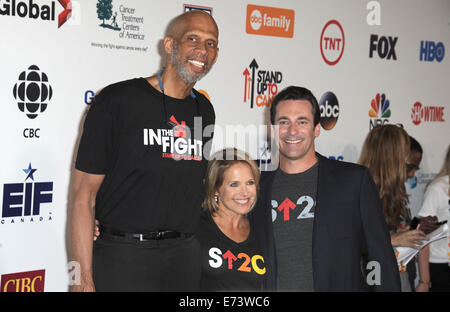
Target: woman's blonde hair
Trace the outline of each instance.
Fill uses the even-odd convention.
[[[206,175],[204,182],[205,190],[205,200],[203,206],[204,210],[209,211],[212,215],[219,210],[219,207],[215,195],[223,183],[225,171],[235,164],[240,163],[247,164],[251,169],[257,190],[259,190],[260,172],[258,167],[254,161],[249,156],[249,155],[235,148],[226,148],[214,154],[208,164]],[[256,198],[252,207],[253,208],[256,202]]]
[[[402,217],[408,221],[408,214],[406,208],[408,201],[408,196],[406,192],[405,185],[407,177],[406,160],[409,154],[410,148],[410,141],[409,136],[405,130],[399,126],[388,124],[374,127],[369,133],[365,140],[360,156],[359,163],[369,168],[375,183],[378,188],[382,205],[382,210],[388,227],[393,231],[400,224]]]

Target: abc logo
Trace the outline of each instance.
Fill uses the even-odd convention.
[[[259,10],[255,10],[251,13],[250,18],[250,23],[251,27],[255,30],[259,30],[262,24],[262,15],[260,11]]]
[[[26,114],[28,118],[33,119],[46,110],[48,103],[47,103],[52,97],[52,89],[48,81],[47,75],[41,71],[36,65],[32,65],[27,70],[22,72],[19,76],[19,81],[14,85],[13,92],[14,97],[18,102],[19,109]]]
[[[326,130],[330,130],[334,128],[337,122],[339,115],[339,104],[337,98],[335,94],[331,92],[326,92],[321,98],[319,102],[320,110],[320,117],[321,115],[320,122],[321,126]]]

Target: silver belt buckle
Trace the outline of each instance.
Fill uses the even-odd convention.
[[[139,234],[139,241],[141,241],[141,242],[146,240],[144,239],[143,238],[143,234]]]

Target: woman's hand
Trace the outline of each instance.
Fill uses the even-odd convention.
[[[424,240],[428,240],[428,238],[423,231],[419,230],[408,230],[400,232],[391,235],[391,243],[393,247],[408,247],[420,250],[420,246]]]

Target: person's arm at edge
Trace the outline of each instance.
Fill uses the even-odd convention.
[[[416,288],[416,292],[428,292],[431,285],[430,284],[429,258],[429,245],[427,245],[420,250],[418,256],[419,279],[419,283]]]
[[[90,174],[74,169],[74,181],[73,185],[74,195],[72,206],[71,237],[72,243],[72,248],[74,260],[80,264],[81,274],[80,285],[75,285],[72,291],[95,291],[92,273],[92,260],[93,234],[95,215],[95,201],[97,193],[104,179],[104,175],[98,174]]]

